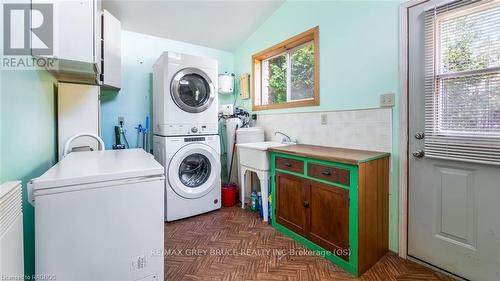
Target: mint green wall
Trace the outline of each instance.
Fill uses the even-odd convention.
[[[243,73],[251,73],[251,55],[311,28],[320,25],[320,106],[282,110],[257,111],[257,114],[267,114],[279,112],[296,112],[342,110],[379,107],[379,95],[388,92],[398,93],[399,76],[398,71],[398,25],[399,1],[307,1],[301,2],[287,1],[236,50],[235,57],[235,72],[237,77]],[[398,134],[398,106],[393,108],[393,140],[390,203],[390,249],[397,252],[398,232]],[[236,103],[251,109],[250,101],[237,100]]]
[[[163,51],[172,51],[202,56],[210,57],[218,60],[219,64],[219,74],[225,71],[233,72],[234,55],[232,53],[172,40],[128,31],[122,31],[122,87],[119,92],[106,90],[102,92],[101,109],[101,134],[106,145],[106,149],[110,149],[114,141],[114,133],[113,129],[117,122],[118,116],[125,116],[125,121],[126,135],[131,147],[135,147],[137,143],[137,131],[134,129],[139,123],[144,124],[144,120],[146,115],[152,116],[152,67]],[[224,99],[219,102],[224,103]]]
[[[0,182],[15,180],[22,180],[23,186],[23,204],[25,267],[25,274],[30,275],[34,273],[34,208],[27,202],[26,191],[26,183],[31,179],[39,176],[56,163],[56,122],[54,81],[51,75],[45,71],[22,70],[10,71],[1,70],[0,74],[1,94],[0,102],[1,106]]]
[[[241,73],[250,72],[250,58],[252,54],[314,26],[320,25],[320,80],[321,106],[315,107],[256,112],[261,115],[277,112],[297,112],[367,108],[377,107],[380,94],[387,92],[398,92],[398,2],[366,1],[312,2],[286,2],[253,34],[238,48],[234,54],[227,52],[161,38],[126,31],[122,32],[122,70],[123,86],[121,92],[103,91],[101,111],[101,124],[102,134],[108,150],[114,141],[113,128],[119,116],[124,116],[130,144],[136,146],[136,132],[132,127],[144,122],[144,117],[151,114],[151,67],[163,50],[170,50],[212,57],[219,60],[219,72],[235,72],[238,78]],[[40,175],[56,162],[56,138],[55,97],[52,76],[45,71],[0,71],[1,95],[0,182],[21,179],[25,190],[27,180]],[[390,249],[397,252],[398,168],[398,107],[393,108],[393,141],[390,210]],[[31,275],[34,271],[33,208],[26,201],[24,191],[24,202],[26,273]],[[220,104],[232,102],[231,98],[220,96]],[[250,103],[238,100],[237,104],[250,108]]]

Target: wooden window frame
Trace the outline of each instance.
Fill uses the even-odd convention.
[[[310,29],[284,41],[264,50],[253,55],[251,61],[252,73],[251,78],[252,110],[255,111],[273,109],[289,108],[309,106],[317,106],[320,104],[319,79],[319,26]],[[259,83],[258,87],[262,87],[260,79],[260,74],[262,70],[262,61],[305,44],[312,41],[314,48],[314,76],[313,98],[306,100],[291,101],[284,103],[277,104],[259,105],[256,104],[256,82]],[[256,74],[259,75],[259,79],[256,79]],[[255,71],[257,67],[259,70]]]

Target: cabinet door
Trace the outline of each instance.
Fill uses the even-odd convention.
[[[54,10],[55,10],[54,17],[55,30],[54,37],[54,55],[62,59],[83,62],[94,63],[94,14],[94,1],[86,0],[84,1],[55,1]]]
[[[307,238],[322,247],[334,253],[344,259],[348,261],[349,237],[349,190],[331,185],[312,181],[308,181],[309,192],[308,201],[309,205],[307,214],[308,220],[308,229]]]
[[[117,89],[121,88],[121,22],[106,10],[104,10],[103,13],[103,51],[103,85]]]
[[[31,0],[33,5],[40,4],[52,4],[53,15],[52,16],[53,24],[52,28],[53,32],[53,53],[47,57],[55,57],[64,60],[79,62],[92,63],[96,62],[94,58],[95,52],[95,39],[97,27],[94,21],[95,17],[94,13],[97,1],[93,0],[67,1],[59,0]],[[31,33],[31,39],[33,46],[40,46],[40,40],[35,33]],[[31,28],[38,28],[39,22],[32,19]],[[39,55],[35,50],[32,54]],[[66,65],[59,65],[59,67],[66,67]]]
[[[91,133],[99,136],[99,117],[100,103],[99,99],[100,91],[100,86],[68,83],[58,83],[58,114],[57,118],[58,122],[58,143],[59,159],[62,159],[65,144],[69,138],[77,134],[84,133]],[[98,150],[98,144],[96,140],[90,137],[85,136],[74,140],[71,147],[88,146],[94,150]]]
[[[306,198],[306,191],[307,187],[304,183],[303,179],[299,177],[283,173],[278,172],[275,179],[276,187],[276,222],[305,237],[306,229],[306,208],[303,206]]]

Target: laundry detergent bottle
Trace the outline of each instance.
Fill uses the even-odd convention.
[[[272,222],[273,217],[272,216],[272,196],[273,195],[269,194],[268,199],[268,221],[270,225]]]
[[[250,210],[254,212],[258,211],[257,210],[257,192],[254,190],[252,190],[250,197]]]

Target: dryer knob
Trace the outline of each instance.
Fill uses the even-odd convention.
[[[198,128],[196,127],[192,127],[191,130],[192,133],[197,133],[198,132]]]

